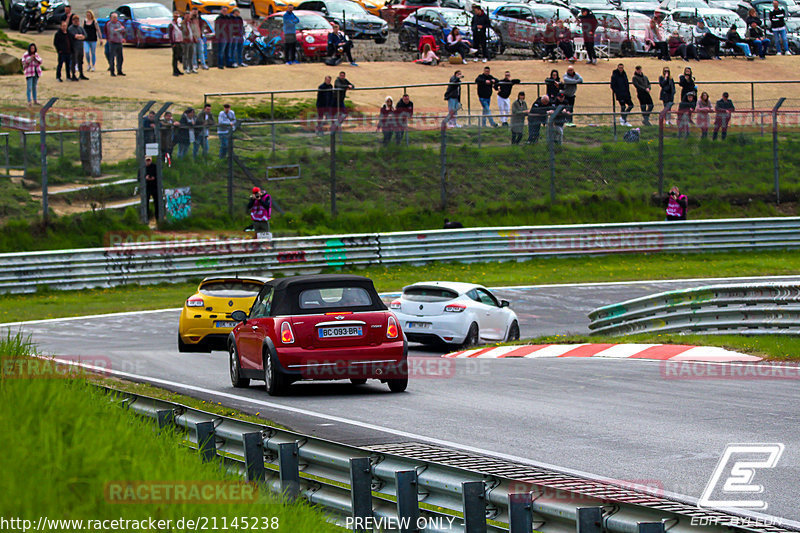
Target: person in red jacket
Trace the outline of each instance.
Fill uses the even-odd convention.
[[[677,186],[673,186],[670,191],[667,201],[666,216],[666,221],[686,220],[686,214],[688,203],[687,195],[681,195]]]

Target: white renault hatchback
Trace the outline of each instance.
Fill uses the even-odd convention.
[[[500,301],[488,290],[480,285],[465,283],[432,281],[418,283],[405,287],[400,298],[391,302],[390,307],[400,321],[403,329],[409,341],[429,344],[442,343],[473,346],[483,341],[494,342],[519,339],[520,331],[517,316],[509,307],[509,302],[504,300]]]

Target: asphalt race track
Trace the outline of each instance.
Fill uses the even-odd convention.
[[[299,431],[355,445],[423,441],[536,464],[542,464],[655,487],[696,498],[702,493],[727,443],[784,443],[785,451],[775,470],[758,470],[755,482],[764,485],[765,514],[800,522],[800,401],[796,380],[666,379],[661,363],[641,360],[537,359],[464,360],[438,358],[442,351],[415,346],[411,354],[418,363],[407,394],[390,394],[387,387],[376,382],[357,387],[345,382],[295,384],[289,397],[270,398],[257,384],[244,391],[230,387],[226,353],[179,354],[176,347],[178,310],[35,322],[10,327],[28,333],[44,353],[66,356],[87,356],[108,362],[112,368],[168,388],[251,412]],[[494,291],[500,297],[510,300],[520,319],[522,336],[588,332],[586,313],[595,307],[656,292],[709,284],[709,280],[698,281],[549,286]]]

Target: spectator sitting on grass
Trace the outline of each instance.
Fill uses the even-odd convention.
[[[423,47],[422,53],[419,59],[415,61],[420,64],[433,66],[437,65],[440,59],[435,53],[432,49],[430,44],[426,43]]]
[[[473,54],[477,52],[477,49],[472,48],[471,42],[463,37],[458,27],[454,27],[447,37],[447,41],[445,47],[448,53],[452,55],[456,54],[460,55],[463,63],[466,63],[466,56],[471,53]]]

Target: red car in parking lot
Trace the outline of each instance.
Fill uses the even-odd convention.
[[[312,11],[296,10],[295,14],[300,21],[296,26],[296,35],[298,51],[298,58],[316,59],[325,56],[327,52],[327,38],[332,29],[331,24],[320,14]],[[258,28],[258,32],[265,37],[279,35],[283,43],[283,12],[278,12],[266,18]]]
[[[355,384],[363,384],[369,379],[377,379],[387,383],[392,392],[403,392],[407,386],[407,342],[397,319],[381,300],[369,278],[350,275],[315,275],[276,279],[265,283],[255,300],[248,314],[238,310],[232,314],[232,319],[238,322],[228,338],[230,378],[234,387],[248,387],[251,379],[265,381],[267,392],[271,395],[283,394],[292,382],[300,380],[328,380],[349,379]]]

